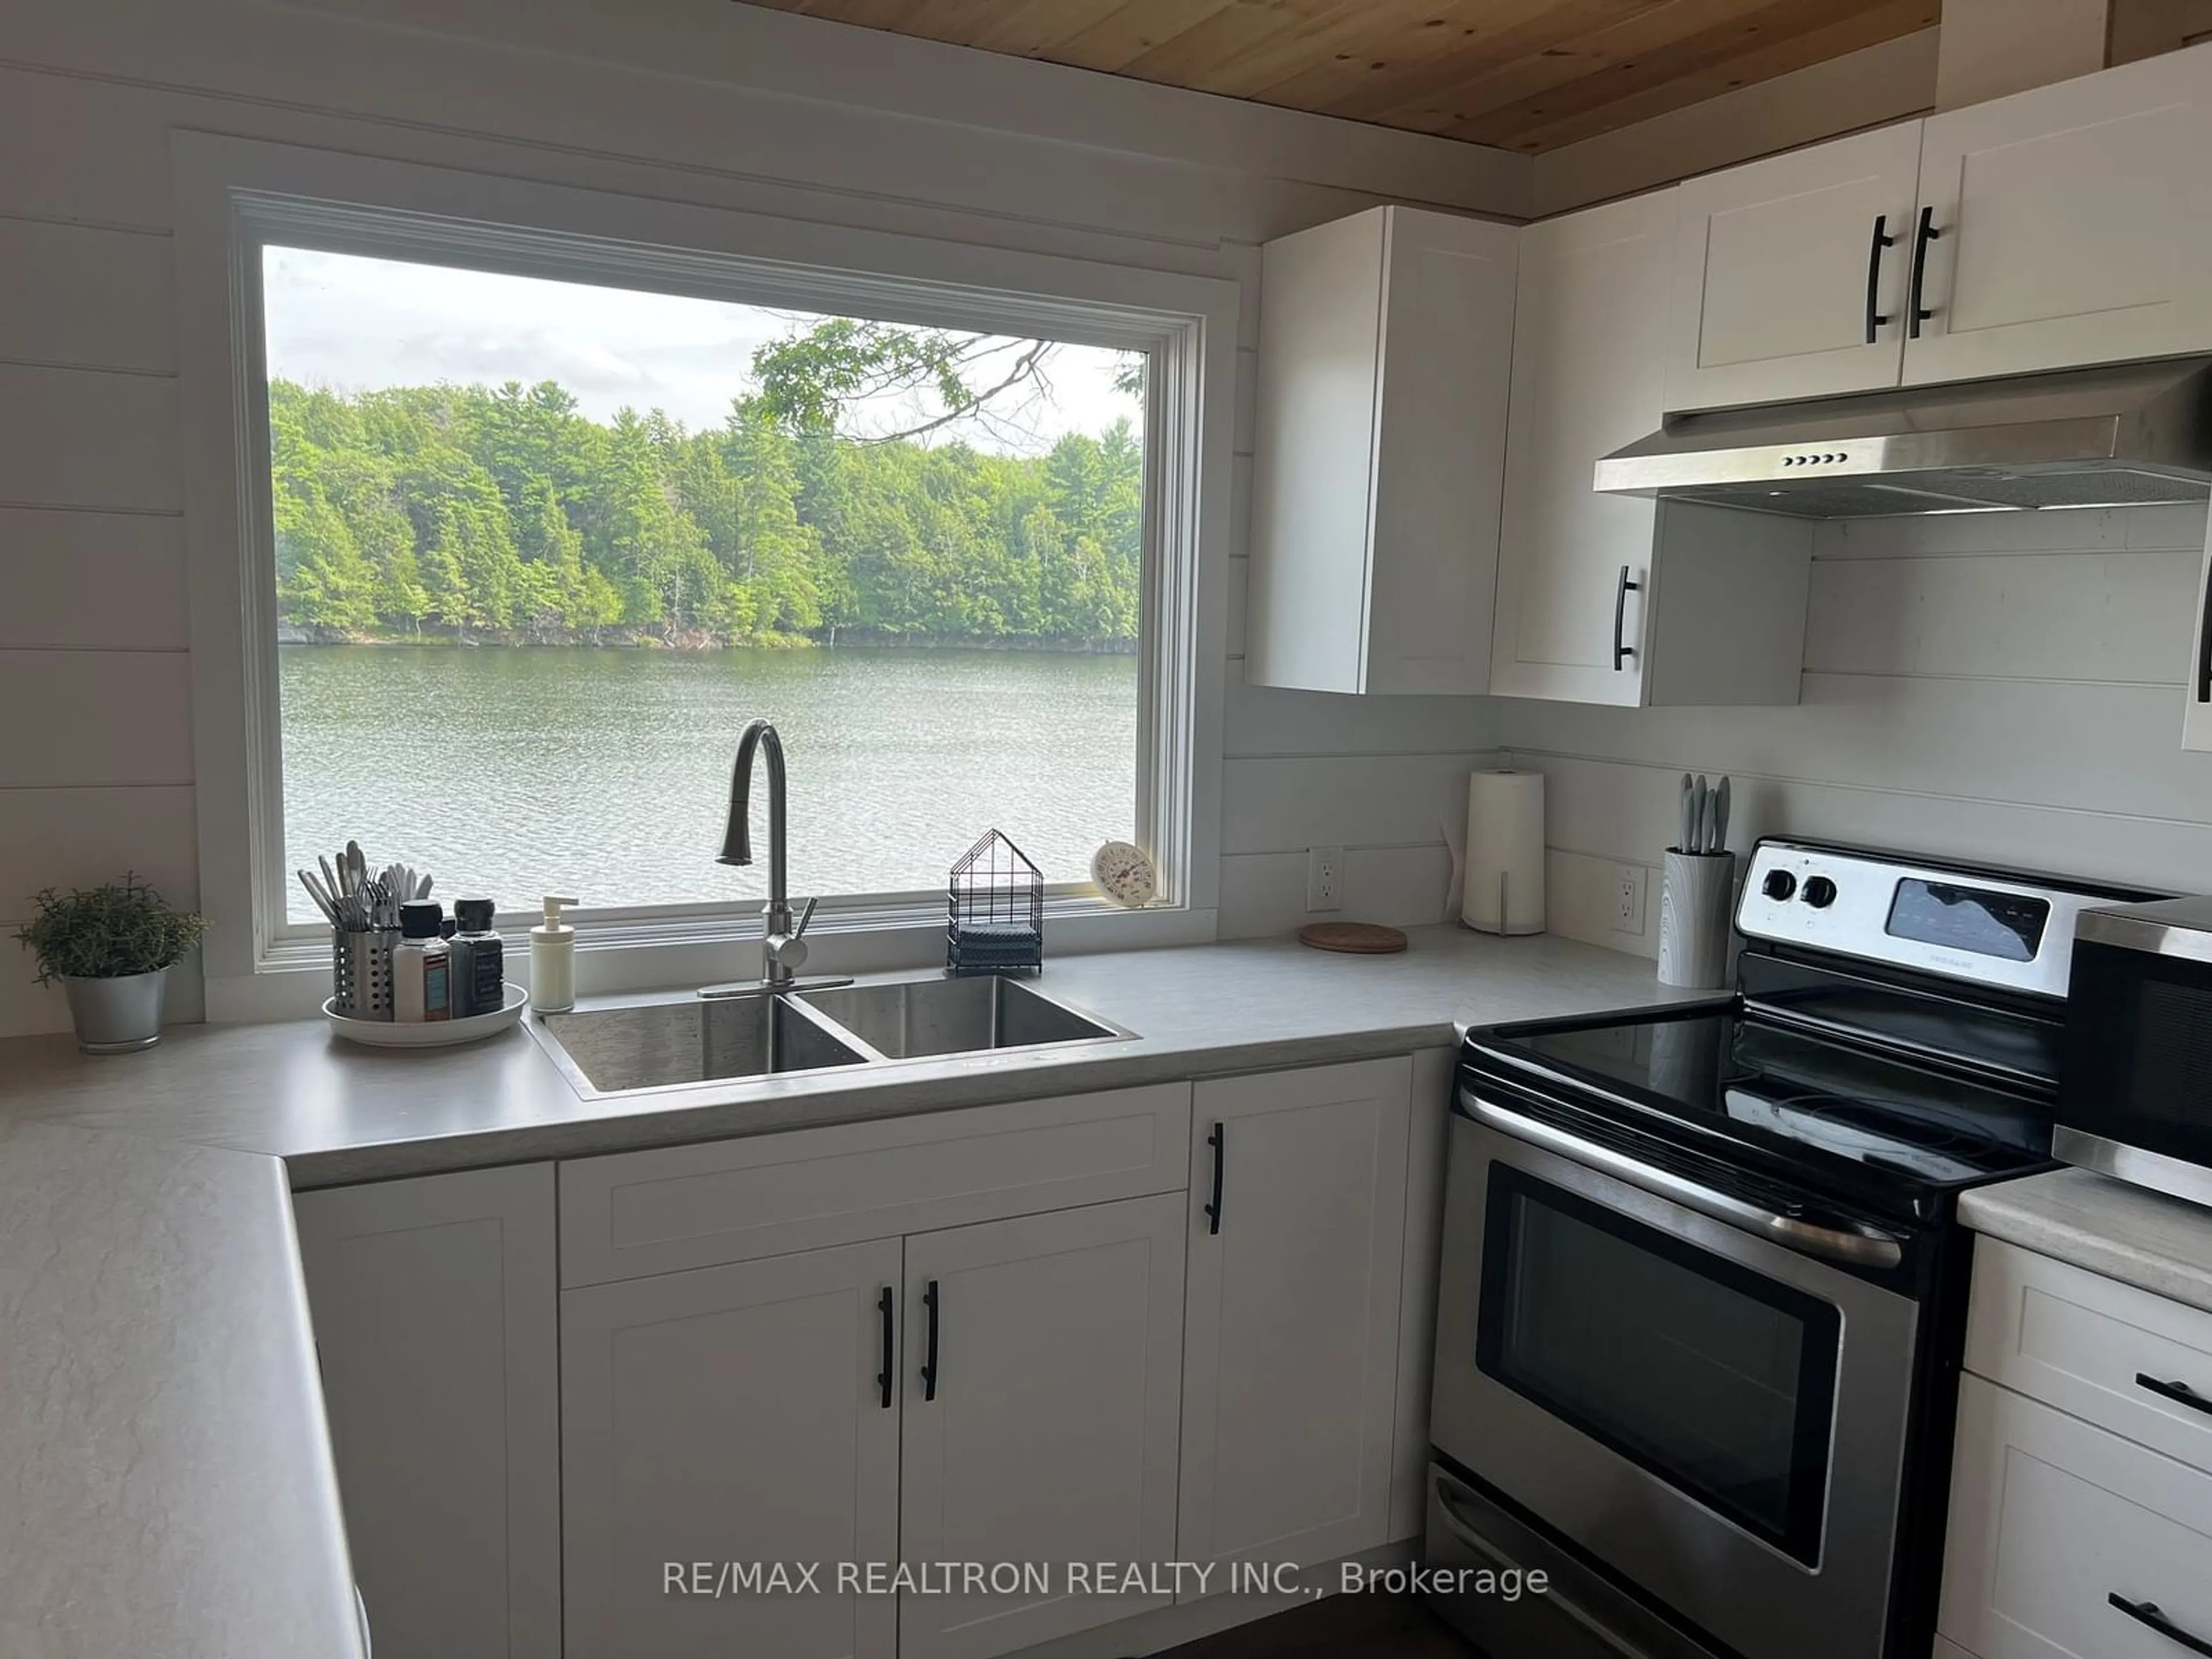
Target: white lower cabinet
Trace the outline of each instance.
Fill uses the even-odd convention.
[[[902,1595],[898,1619],[900,1659],[984,1659],[1164,1605],[1166,1597],[1069,1595],[1059,1570],[1066,1563],[1164,1563],[1176,1559],[1176,1472],[1185,1250],[1182,1196],[1174,1193],[908,1237],[905,1243],[904,1430],[899,1556],[917,1571],[933,1562],[1041,1564],[1054,1570],[1043,1593],[972,1595]]]
[[[774,1654],[779,1659],[893,1659],[897,1614],[892,1597],[816,1593],[738,1587],[722,1579],[722,1564],[887,1562],[896,1559],[899,1465],[899,1390],[885,1385],[884,1297],[896,1307],[902,1247],[893,1239],[568,1291],[562,1295],[567,1659],[687,1659],[720,1654]],[[690,1576],[693,1563],[709,1564],[702,1589]]]
[[[561,1653],[560,1437],[553,1165],[540,1164],[298,1194],[294,1206],[352,1560],[380,1659],[553,1659]]]
[[[1389,1534],[1413,1061],[1397,1059],[1200,1084],[1194,1092],[1178,1553],[1186,1560],[1320,1563],[1382,1544]]]
[[[2168,1659],[2212,1642],[2212,1476],[1970,1374],[1963,1378],[1940,1628],[1950,1643],[1979,1659]]]

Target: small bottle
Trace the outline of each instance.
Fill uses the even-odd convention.
[[[538,1013],[563,1012],[574,1006],[574,928],[560,919],[562,908],[580,902],[574,898],[548,896],[544,898],[544,923],[530,931],[531,1006]]]
[[[458,899],[454,905],[456,928],[448,943],[453,1018],[457,1018],[499,1012],[504,1006],[503,939],[493,930],[494,901],[484,898]]]
[[[449,950],[440,933],[443,908],[436,901],[416,900],[403,902],[399,908],[403,939],[392,948],[392,967],[395,1019],[400,1023],[441,1022],[451,1018]]]

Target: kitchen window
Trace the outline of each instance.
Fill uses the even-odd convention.
[[[732,977],[757,927],[766,870],[717,864],[736,734],[755,715],[775,721],[790,752],[792,892],[823,900],[812,937],[821,955],[858,967],[922,960],[942,925],[945,871],[986,830],[1001,829],[1042,867],[1061,945],[1091,927],[1163,927],[1099,942],[1210,936],[1213,852],[1197,753],[1219,745],[1199,710],[1210,666],[1198,648],[1203,527],[1226,519],[1200,491],[1202,472],[1225,474],[1225,432],[1206,432],[1206,375],[1234,369],[1231,285],[874,236],[849,239],[893,271],[743,254],[712,246],[733,235],[848,253],[836,233],[648,203],[623,214],[687,221],[709,246],[608,239],[559,222],[599,205],[546,186],[549,223],[524,228],[372,202],[348,205],[238,186],[233,155],[224,198],[240,648],[241,860],[208,848],[226,807],[203,801],[204,889],[220,927],[230,891],[251,908],[251,946],[210,960],[210,1006],[222,1018],[219,979],[318,965],[325,932],[293,872],[345,842],[435,872],[438,897],[487,892],[516,921],[547,891],[578,896],[588,943],[677,950],[613,951],[586,989]],[[1089,882],[1090,853],[1109,838],[1151,848],[1163,875],[1161,919],[1112,916]],[[323,167],[273,147],[206,139],[187,151],[271,152],[276,171]],[[1194,314],[1113,297],[1164,287],[1202,301]],[[180,210],[180,290],[192,302],[193,215]],[[196,532],[196,574],[221,563]],[[270,1007],[259,993],[230,998],[240,1012]],[[1065,296],[1018,281],[1066,276]],[[420,170],[366,162],[380,180]]]

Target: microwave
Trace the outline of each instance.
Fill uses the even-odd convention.
[[[2174,899],[2081,913],[2076,920],[2052,1151],[2058,1159],[2202,1204],[2212,1205],[2212,897]]]

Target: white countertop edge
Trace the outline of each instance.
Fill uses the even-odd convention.
[[[1970,1190],[1960,1199],[1960,1217],[1973,1231],[2212,1313],[2212,1211],[2089,1170],[2069,1168]]]

